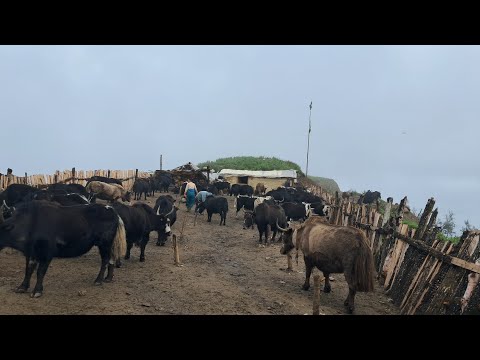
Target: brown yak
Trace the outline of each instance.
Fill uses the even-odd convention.
[[[110,184],[98,181],[91,181],[86,187],[86,191],[94,195],[100,199],[109,201],[113,202],[119,199],[125,202],[131,202],[131,193],[123,188],[122,186],[114,183]]]
[[[284,256],[294,249],[303,251],[306,273],[306,277],[303,289],[308,290],[310,286],[310,276],[314,266],[323,272],[325,279],[324,292],[330,292],[331,288],[328,274],[343,272],[349,287],[349,292],[344,304],[351,314],[354,310],[354,298],[357,291],[363,292],[374,291],[374,275],[373,256],[366,242],[366,238],[363,232],[357,228],[332,225],[325,222],[324,217],[312,216],[296,229],[289,228],[285,229],[277,226],[283,233],[283,245],[280,251]]]
[[[256,186],[255,191],[255,195],[261,195],[261,196],[265,195],[266,189],[264,183],[257,183]]]

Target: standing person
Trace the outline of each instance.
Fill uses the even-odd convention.
[[[186,202],[187,212],[189,212],[193,206],[195,202],[195,197],[198,192],[198,191],[195,184],[190,180],[189,179],[185,187],[184,194],[183,194],[186,199]]]
[[[196,213],[198,208],[203,204],[208,196],[212,196],[214,195],[210,192],[206,191],[199,191],[195,198],[196,207],[194,212]]]
[[[8,168],[7,171],[7,187],[12,184],[13,184],[14,180],[14,177],[12,169]]]

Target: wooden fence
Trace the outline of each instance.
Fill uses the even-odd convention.
[[[377,211],[378,203],[372,205],[356,204],[342,200],[337,194],[333,199],[330,220],[332,224],[357,227],[364,230],[374,257],[379,281],[384,287],[387,294],[400,309],[402,314],[480,314],[480,289],[477,285],[480,277],[480,231],[465,231],[457,244],[436,240],[440,227],[436,226],[437,209],[433,210],[435,203],[434,198],[428,199],[417,229],[409,229],[408,225],[402,222],[406,206],[407,198],[402,199],[396,213],[391,215],[393,199],[389,198],[383,215]],[[315,194],[322,194],[315,189]]]
[[[60,183],[77,183],[85,186],[89,178],[93,176],[103,176],[122,180],[122,183],[125,189],[131,190],[136,177],[143,178],[150,177],[150,173],[136,170],[98,170],[76,171],[74,167],[70,170],[58,171],[51,175],[28,175],[25,172],[25,176],[12,176],[12,183],[26,184],[40,188],[46,187],[51,184]],[[0,174],[0,190],[6,189],[8,182],[7,175]]]

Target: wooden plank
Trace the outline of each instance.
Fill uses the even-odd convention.
[[[374,212],[373,217],[373,228],[377,228],[381,214],[377,212]],[[372,251],[373,253],[374,247],[374,241],[376,236],[376,232],[374,231],[372,231],[372,233],[370,237],[370,248]]]
[[[430,286],[430,279],[437,266],[439,263],[438,259],[429,254],[425,254],[426,256],[425,260],[425,264],[413,288],[409,297],[405,302],[405,304],[401,312],[404,314],[412,314],[416,312],[418,308],[422,303],[424,297],[428,290]],[[447,254],[451,250],[452,244],[436,240],[433,247],[437,250]]]
[[[465,269],[478,273],[480,273],[480,266],[471,262],[467,265],[460,259],[453,256],[449,256],[441,252],[434,249],[420,241],[408,238],[402,234],[395,233],[395,237],[400,240],[406,242],[411,245],[412,245],[421,250],[428,253],[433,256],[446,263],[447,264],[452,264]]]
[[[432,257],[430,255],[419,252],[415,247],[411,247],[410,249],[414,251],[417,251],[418,254],[423,257],[423,259],[422,263],[418,269],[416,269],[415,274],[406,292],[405,291],[405,295],[400,304],[400,309],[402,310],[405,306],[407,302],[410,298],[418,284],[418,282],[420,278],[424,271],[425,267],[428,262]],[[416,268],[411,268],[414,269]]]
[[[418,280],[418,270],[424,263],[424,261],[428,254],[418,249],[414,246],[410,246],[406,249],[403,262],[398,270],[397,274],[392,283],[389,293],[389,295],[392,299],[394,304],[402,306],[402,303],[405,303],[405,299],[408,298],[411,293],[416,277]],[[436,236],[436,233],[431,235]]]
[[[405,252],[408,247],[406,243],[402,241],[397,240],[394,249],[392,257],[388,266],[388,268],[384,286],[387,292],[390,288],[394,281],[402,262],[404,258]],[[406,235],[408,229],[408,225],[402,223],[400,230],[400,235]]]
[[[434,198],[433,197],[428,200],[426,205],[419,222],[417,231],[415,239],[419,240],[420,238],[421,240],[426,230],[429,223],[435,202]]]
[[[430,232],[433,231],[433,230],[436,225],[436,221],[438,214],[438,208],[436,208],[433,212],[430,218],[429,222],[427,226],[426,232]],[[425,235],[422,236],[425,237]]]
[[[443,278],[437,282],[438,286],[436,290],[433,294],[432,299],[429,305],[425,310],[425,314],[459,314],[461,310],[460,298],[464,294],[468,284],[468,276],[469,272],[460,267],[448,266],[445,269]],[[464,260],[473,261],[473,254],[477,259],[478,255],[477,246],[479,241],[475,234],[473,237],[469,232],[464,232],[460,240],[460,244],[457,256],[452,259],[452,264],[455,262],[460,263],[467,262]],[[472,264],[478,267],[478,264]]]
[[[426,278],[426,282],[424,288],[418,299],[413,305],[412,309],[407,313],[412,315],[417,313],[422,313],[421,309],[424,309],[429,302],[431,297],[432,289],[435,285],[436,280],[441,268],[442,262],[435,258],[432,265],[431,269],[428,273]],[[454,248],[453,244],[445,243],[441,251],[443,252],[446,246],[448,248],[445,254],[449,254]],[[441,245],[441,243],[438,244]]]
[[[451,264],[473,272],[478,273],[480,274],[480,265],[473,263],[454,257],[452,257]]]

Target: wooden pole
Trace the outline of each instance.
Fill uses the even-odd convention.
[[[24,183],[27,185],[28,184],[27,177],[27,172],[25,172],[25,179]]]
[[[162,167],[163,163],[162,165],[163,160],[162,162],[163,158],[162,160],[163,155],[161,153],[160,158],[160,170],[162,170]]]
[[[107,172],[107,178],[110,178],[110,173],[111,173],[109,169]]]
[[[172,235],[172,243],[174,251],[174,265],[176,265],[176,266],[180,265],[179,253],[177,239],[176,234]]]
[[[319,315],[320,313],[320,275],[315,273],[314,278],[314,289],[313,308],[313,315]]]
[[[422,239],[430,221],[431,216],[435,203],[435,201],[433,197],[428,200],[419,222],[417,230],[415,234],[415,239],[419,240]]]
[[[312,101],[311,104],[309,106],[310,110],[309,117],[309,125],[307,143],[307,154],[306,167],[305,176],[308,180],[308,170],[309,152],[309,143],[311,128],[311,119]]]
[[[135,172],[135,180],[137,180],[138,176],[138,169],[136,169]]]
[[[75,184],[75,180],[76,174],[75,167],[73,167],[72,170],[72,183]]]

